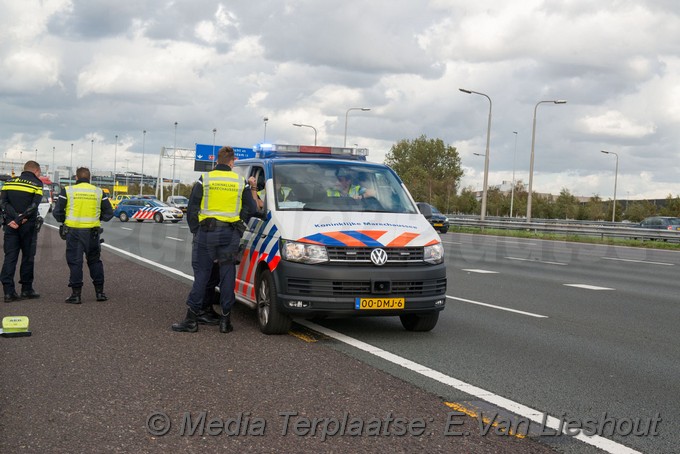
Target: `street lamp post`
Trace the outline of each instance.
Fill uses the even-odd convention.
[[[371,109],[366,107],[354,107],[347,109],[345,117],[344,139],[344,142],[343,146],[346,147],[347,139],[347,134],[348,116],[349,112],[353,110],[368,111],[372,110]]]
[[[513,158],[513,166],[512,181],[511,194],[511,198],[510,217],[513,217],[514,196],[515,182],[515,166],[516,160],[517,140],[518,132],[514,131],[513,130],[513,134],[515,135],[515,146]]]
[[[142,158],[141,169],[140,190],[140,196],[143,195],[144,177],[144,167],[145,147],[145,139],[147,131],[143,129],[143,145]]]
[[[264,117],[263,120],[264,124],[264,128],[263,143],[266,143],[266,133],[267,127],[268,117]]]
[[[482,204],[480,218],[481,222],[485,220],[487,204],[488,182],[489,156],[491,120],[492,118],[492,102],[489,96],[483,93],[459,88],[460,91],[469,94],[475,94],[486,97],[489,102],[489,108],[487,134],[485,160],[484,170],[483,189]]]
[[[174,138],[173,159],[172,184],[171,196],[175,196],[175,176],[176,156],[177,150],[176,146],[177,128],[178,122],[174,122]]]
[[[565,104],[568,102],[565,100],[548,100],[546,101],[540,101],[535,105],[533,118],[531,151],[530,162],[529,183],[528,187],[527,208],[527,217],[526,222],[531,222],[532,198],[533,177],[534,159],[535,140],[536,122],[536,115],[538,106],[543,103]]]
[[[91,139],[91,157],[90,172],[93,172],[93,149],[94,139]]]
[[[601,151],[602,153],[607,154],[611,154],[615,156],[616,157],[615,176],[615,181],[614,190],[613,201],[612,218],[612,222],[615,222],[616,208],[616,194],[617,190],[618,168],[618,153],[602,150]]]
[[[116,170],[117,160],[116,162],[117,157],[117,153],[118,135],[115,135],[114,156],[113,180],[113,196],[115,199],[116,193]]]
[[[71,179],[73,172],[73,149],[74,145],[75,144],[71,143],[70,166],[69,169],[69,184],[71,183]]]
[[[310,125],[297,123],[293,123],[293,126],[300,127],[307,127],[313,129],[314,133],[314,138],[315,136],[314,143],[315,147],[317,144],[317,130],[315,127]]]
[[[217,157],[215,152],[216,132],[217,132],[216,128],[213,128],[212,133],[213,131],[213,140],[212,149],[213,163],[212,167],[215,168],[216,164]]]
[[[52,177],[55,183],[56,181],[57,183],[56,178],[55,157],[55,148],[53,145],[52,163]]]

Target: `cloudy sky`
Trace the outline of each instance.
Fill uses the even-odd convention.
[[[537,111],[534,191],[558,193],[563,187],[578,195],[612,198],[616,158],[599,152],[605,149],[619,154],[617,199],[666,197],[680,194],[680,5],[676,0],[479,0],[473,1],[337,0],[0,0],[0,150],[5,161],[36,158],[45,166],[57,165],[91,165],[98,171],[116,169],[140,171],[144,151],[144,173],[157,175],[161,146],[193,149],[196,143],[249,147],[265,138],[268,142],[313,144],[314,130],[291,123],[309,124],[318,130],[318,144],[342,146],[347,121],[347,143],[370,148],[370,160],[380,162],[395,141],[427,135],[458,148],[465,171],[463,185],[481,189],[485,159],[472,154],[485,152],[489,103],[484,96],[459,92],[460,87],[489,95],[492,102],[489,185],[516,178],[528,182],[533,113]],[[183,180],[195,180],[192,162],[179,160],[175,171]],[[171,160],[164,160],[163,175],[171,176]],[[563,106],[537,102],[567,99]],[[368,112],[347,110],[367,106]]]

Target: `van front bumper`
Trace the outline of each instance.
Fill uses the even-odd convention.
[[[296,316],[334,315],[345,316],[369,316],[400,315],[408,313],[420,313],[444,310],[446,300],[446,269],[444,264],[436,265],[385,267],[368,266],[318,265],[302,264],[280,260],[274,275],[277,292],[277,304],[281,311]],[[368,299],[379,303],[378,307],[390,306],[396,308],[384,309],[358,309],[360,299]]]

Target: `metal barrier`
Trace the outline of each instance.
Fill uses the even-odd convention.
[[[604,221],[580,221],[568,220],[540,219],[527,222],[520,218],[493,218],[487,217],[484,221],[480,221],[478,216],[455,216],[447,217],[451,226],[483,228],[525,231],[536,233],[588,236],[602,238],[619,238],[637,240],[656,240],[680,242],[680,231],[671,231],[659,229],[647,229],[636,227],[638,224],[616,223]]]

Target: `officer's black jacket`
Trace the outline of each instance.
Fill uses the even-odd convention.
[[[53,216],[58,222],[63,223],[66,218],[66,212],[67,198],[65,186],[60,193],[55,207],[53,211]],[[100,206],[101,209],[100,220],[106,222],[113,218],[113,209],[106,193],[103,194]],[[75,184],[76,185],[83,183],[90,183],[90,181],[86,179],[78,179]]]
[[[203,185],[201,176],[198,182],[193,186],[187,208],[187,221],[189,228],[192,233],[196,233],[199,227],[198,215],[200,210],[203,196]],[[257,206],[255,201],[252,196],[249,185],[246,182],[242,195],[242,208],[240,214],[240,219],[247,223],[250,219],[257,211]],[[223,164],[217,164],[214,170],[227,171],[232,170],[230,166]]]
[[[5,217],[5,224],[14,220],[18,225],[25,219],[29,222],[35,222],[38,214],[38,207],[42,200],[43,195],[42,193],[43,183],[32,171],[23,171],[20,176],[8,181],[5,185],[0,193],[0,208],[3,212]],[[34,186],[40,191],[37,194],[18,190],[12,190],[10,183],[14,183]]]

